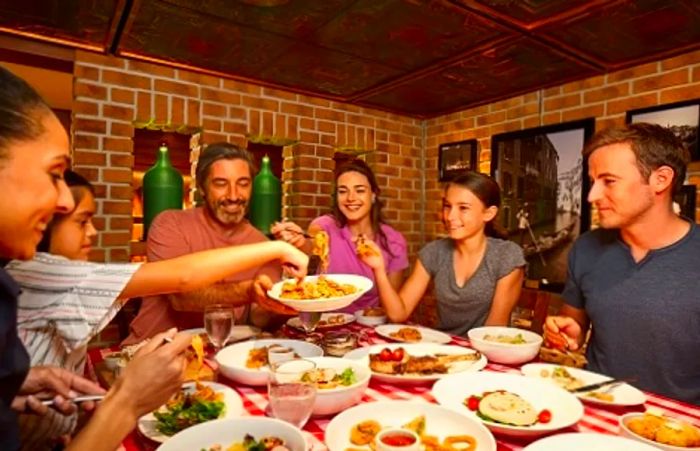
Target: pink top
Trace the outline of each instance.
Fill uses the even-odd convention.
[[[207,215],[202,207],[186,210],[167,210],[157,216],[149,229],[147,245],[147,261],[156,261],[177,257],[189,253],[224,247],[256,243],[266,241],[267,237],[245,220],[233,229],[224,229]],[[133,344],[172,327],[183,329],[203,327],[203,314],[199,312],[179,312],[174,310],[166,296],[145,297],[137,316],[130,325],[130,335],[123,344]],[[279,280],[281,276],[281,266],[274,261],[253,269],[240,272],[233,276],[223,280],[223,282],[237,282],[251,280],[261,273],[267,275],[274,281]],[[248,308],[244,306],[235,309],[237,323],[243,320]]]
[[[351,233],[347,226],[340,228],[332,215],[324,215],[315,219],[311,224],[320,227],[329,234],[329,261],[328,274],[353,274],[365,276],[374,282],[375,278],[372,269],[361,261],[356,252]],[[404,270],[408,267],[407,244],[402,234],[386,224],[381,224],[381,228],[387,239],[388,250],[381,246],[381,242],[375,236],[375,240],[380,247],[386,264],[386,269],[388,274]],[[378,306],[378,292],[375,285],[373,288],[353,303],[340,311],[351,313],[369,307]]]

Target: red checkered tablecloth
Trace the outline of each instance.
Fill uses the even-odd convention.
[[[618,417],[631,411],[642,411],[651,407],[696,424],[700,424],[700,407],[667,398],[646,392],[647,400],[645,405],[632,408],[617,408],[613,409],[584,404],[584,416],[577,425],[561,432],[590,432],[617,435],[618,431]],[[389,400],[406,400],[436,403],[431,393],[431,386],[400,385],[376,382],[373,378],[363,397],[362,402],[369,402]],[[257,416],[263,415],[268,402],[265,387],[252,387],[237,385],[228,379],[220,378],[219,382],[227,384],[237,391],[243,400],[244,408],[248,415]],[[313,451],[323,451],[327,449],[323,442],[325,430],[332,417],[312,417],[303,428],[313,446]],[[135,431],[123,442],[123,448],[129,451],[144,450],[154,450],[158,445],[143,437]],[[344,329],[360,333],[362,345],[387,343],[385,339],[377,335],[372,328],[355,324],[344,327]],[[512,451],[521,450],[534,439],[525,440],[496,435],[498,451]],[[483,371],[520,373],[518,367],[489,363]],[[468,340],[460,337],[453,337],[452,345],[469,346]],[[89,355],[93,364],[101,359],[101,350],[93,350]],[[285,327],[284,331],[293,336],[295,332]]]

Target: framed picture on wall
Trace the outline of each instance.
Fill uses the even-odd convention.
[[[694,162],[700,160],[700,152],[698,140],[698,126],[700,123],[700,99],[686,101],[663,105],[629,111],[625,114],[627,123],[633,123],[644,122],[658,124],[671,129],[675,135],[679,137],[686,145],[691,155],[691,158]]]
[[[477,170],[478,164],[477,148],[478,144],[476,139],[440,144],[438,159],[439,181],[446,181],[458,175],[470,170]]]
[[[594,132],[595,118],[494,135],[491,142],[491,173],[501,188],[502,199],[499,221],[509,238],[522,246],[528,263],[526,278],[544,281],[541,287],[559,291],[565,282],[567,267],[567,256],[573,242],[581,233],[590,227],[590,209],[585,200],[589,186],[586,163],[581,154],[585,142]]]

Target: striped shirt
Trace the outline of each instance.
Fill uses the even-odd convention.
[[[32,261],[12,261],[5,268],[21,287],[18,310],[18,333],[31,357],[31,366],[46,365],[58,366],[83,375],[88,342],[112,320],[122,306],[117,300],[119,295],[138,268],[140,264],[104,264],[69,260],[64,257],[38,252]],[[34,450],[50,449],[53,440],[74,430],[77,420],[77,414],[67,417],[51,410],[46,416],[20,415],[23,449]]]

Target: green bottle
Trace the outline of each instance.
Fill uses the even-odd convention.
[[[270,232],[270,228],[273,223],[280,220],[281,216],[281,185],[280,180],[271,172],[269,156],[265,155],[262,159],[261,169],[253,181],[253,188],[250,206],[250,219],[252,224],[267,236]]]
[[[161,212],[168,209],[182,209],[183,201],[183,178],[180,172],[172,166],[169,155],[168,147],[163,143],[159,149],[155,164],[146,172],[143,178],[144,232],[144,240],[146,238],[150,225],[155,217]]]

